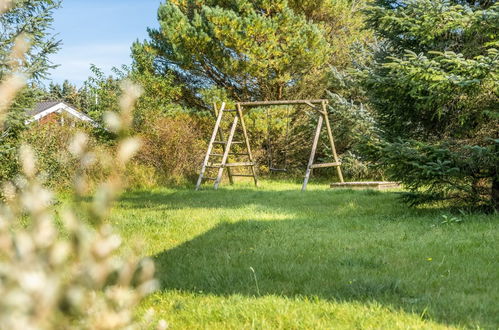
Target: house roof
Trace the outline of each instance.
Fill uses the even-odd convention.
[[[65,102],[55,101],[44,101],[46,102],[41,102],[35,105],[36,106],[32,109],[28,109],[26,113],[30,116],[34,116],[56,105],[60,103],[64,103]]]
[[[26,124],[39,120],[44,117],[54,112],[61,113],[59,112],[63,111],[81,120],[86,122],[90,122],[94,127],[99,125],[87,115],[84,113],[79,111],[72,106],[64,102],[60,101],[46,101],[38,103],[33,109],[26,111],[30,118],[26,122]]]

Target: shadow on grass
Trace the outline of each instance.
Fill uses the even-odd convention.
[[[478,324],[485,326],[494,325],[493,297],[477,306],[470,306],[463,291],[473,291],[474,275],[459,268],[466,259],[468,269],[483,268],[483,258],[471,258],[480,253],[480,247],[456,255],[454,245],[438,235],[428,234],[431,217],[442,212],[437,209],[410,210],[396,200],[398,193],[363,191],[311,191],[304,193],[293,190],[280,190],[229,189],[196,193],[189,191],[127,193],[122,202],[125,208],[153,208],[178,209],[189,208],[234,210],[254,205],[257,210],[287,214],[286,220],[273,221],[258,218],[258,213],[248,215],[243,221],[220,223],[206,232],[179,246],[155,255],[158,276],[164,290],[173,289],[197,293],[208,293],[223,296],[238,294],[250,296],[268,295],[317,297],[333,301],[379,302],[387,306],[425,316],[441,323],[467,325]],[[449,256],[445,263],[429,263],[426,256]],[[452,277],[445,275],[446,267],[453,270]],[[494,283],[484,283],[492,291]]]

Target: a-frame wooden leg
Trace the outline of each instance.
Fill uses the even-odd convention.
[[[246,147],[249,159],[252,164],[251,168],[255,186],[259,187],[258,186],[258,181],[256,171],[254,159],[251,151],[251,147],[249,142],[249,138],[247,132],[244,120],[242,108],[241,104],[237,103],[236,106],[237,112],[240,119]]]
[[[222,179],[224,169],[225,169],[230,151],[232,143],[235,133],[239,120],[239,115],[235,115],[233,123],[226,143],[225,149],[218,173],[214,186],[215,190],[218,189],[219,186]]]
[[[220,126],[222,119],[223,115],[223,111],[225,108],[225,101],[221,106],[213,132],[209,143],[208,148],[202,167],[196,186],[196,190],[199,190],[201,186],[206,169],[207,168],[211,152],[212,152],[214,142],[216,138],[218,130]]]
[[[225,141],[225,135],[223,132],[222,126],[220,124],[218,131],[219,137],[221,141]],[[232,174],[230,167],[229,168],[228,166],[227,171],[229,177],[229,181],[231,185],[235,183],[234,182]],[[219,111],[216,103],[214,103],[214,110],[217,117],[218,117],[218,111]],[[223,150],[224,154],[227,147],[226,145],[222,145]]]
[[[307,189],[307,185],[312,171],[312,166],[314,163],[315,156],[317,148],[323,123],[323,116],[322,114],[319,118],[314,138],[311,153],[306,172],[305,177],[302,188],[302,191],[305,191]]]
[[[336,150],[334,139],[328,116],[327,106],[326,102],[322,101],[322,108],[324,115],[328,136],[330,143],[335,163],[340,163]],[[342,172],[341,167],[339,164],[338,166],[336,166],[338,176],[341,183],[344,183],[344,180]]]

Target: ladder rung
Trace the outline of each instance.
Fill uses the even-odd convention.
[[[247,153],[229,153],[229,155],[238,156],[249,156],[249,154]],[[221,154],[210,154],[210,156],[217,157],[222,157],[225,155]]]
[[[252,178],[255,176],[248,174],[232,174],[233,177],[252,177]]]
[[[240,167],[248,166],[252,166],[256,165],[252,162],[240,162],[238,163],[228,163],[224,166],[229,167]]]
[[[218,178],[204,177],[203,176],[203,180],[209,180],[216,181],[217,179]]]
[[[339,162],[335,162],[333,163],[329,163],[317,164],[313,164],[311,167],[312,169],[317,168],[321,168],[334,167],[339,166],[342,164]]]
[[[217,144],[228,144],[228,142],[226,141],[215,141],[212,143]],[[241,141],[233,141],[232,144],[242,144],[245,142]]]
[[[206,165],[206,168],[220,168],[220,166],[212,165]]]
[[[225,167],[239,167],[250,166],[254,166],[254,163],[250,162],[240,162],[238,163],[227,163],[226,162]],[[208,166],[206,167],[210,167],[217,168],[222,167],[222,164],[215,163],[215,164],[212,163]]]

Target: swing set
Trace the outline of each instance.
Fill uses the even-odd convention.
[[[236,177],[251,177],[257,187],[258,181],[256,171],[256,164],[254,160],[244,119],[245,112],[250,108],[268,106],[297,105],[306,105],[313,109],[318,117],[318,121],[311,148],[311,153],[305,174],[302,191],[306,190],[312,171],[318,168],[336,167],[338,177],[341,184],[345,184],[341,168],[341,163],[337,155],[327,110],[328,101],[323,99],[315,100],[271,101],[247,102],[240,102],[235,104],[235,109],[226,109],[226,102],[222,103],[220,107],[214,103],[216,121],[195,190],[199,190],[204,181],[214,181],[214,188],[218,189],[226,169],[231,185]],[[315,163],[315,156],[324,122],[327,130],[327,135],[333,155],[333,162],[327,163]],[[270,114],[267,110],[268,128],[267,126],[267,139],[269,158],[268,164],[271,172],[287,172],[287,160],[285,160],[284,168],[277,168],[273,163],[270,132]],[[228,134],[226,139],[226,130],[222,126],[224,115],[234,115],[229,120]],[[250,169],[249,173],[240,174],[233,171],[238,167]],[[244,151],[232,152],[233,145],[242,145]],[[289,119],[286,125],[286,145],[289,141]],[[210,170],[214,170],[215,174],[212,178],[205,174]],[[236,157],[246,158],[236,161],[232,159]],[[236,131],[240,137],[235,141]],[[288,154],[285,150],[285,159]],[[241,129],[237,131],[239,125]]]

